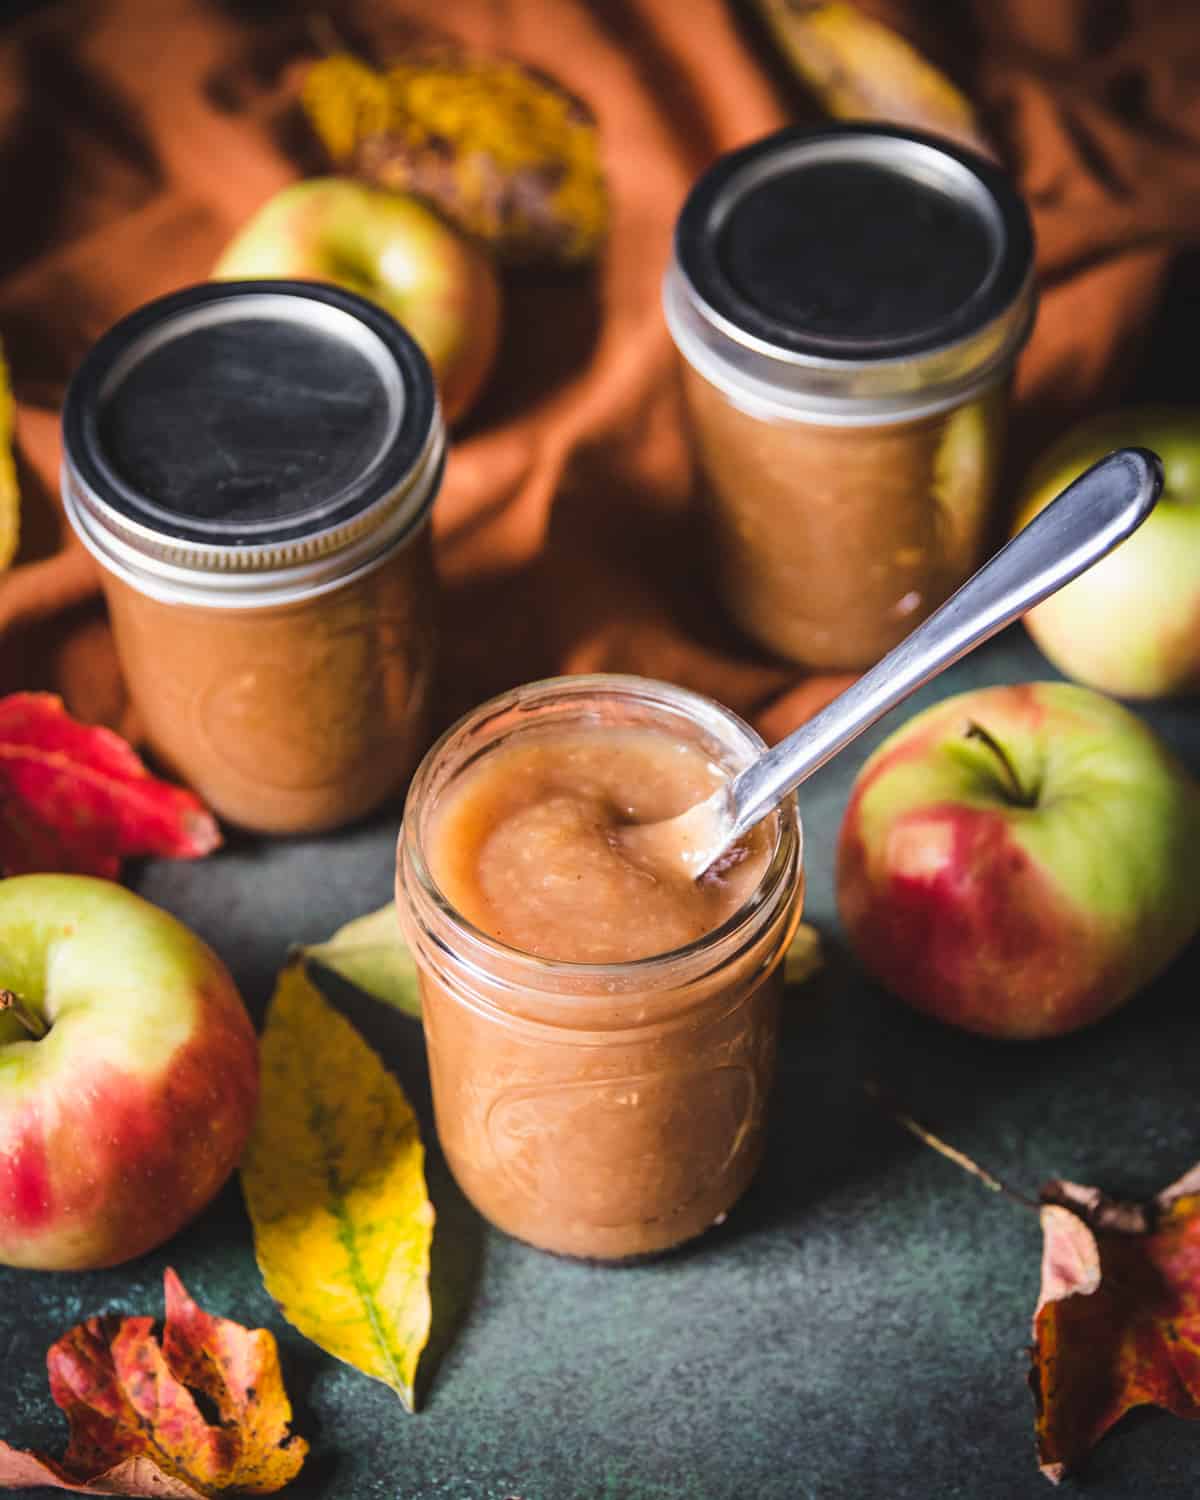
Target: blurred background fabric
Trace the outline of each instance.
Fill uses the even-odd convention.
[[[0,331],[15,386],[24,537],[17,564],[0,582],[0,692],[20,686],[59,690],[78,714],[136,735],[99,599],[94,565],[68,533],[58,502],[58,403],[77,360],[113,321],[147,299],[205,278],[227,240],[266,198],[297,176],[327,169],[296,104],[300,77],[330,34],[375,63],[439,39],[514,57],[549,73],[586,100],[598,118],[614,213],[606,253],[588,272],[506,272],[503,350],[483,398],[456,437],[434,524],[442,584],[442,718],[514,683],[558,672],[632,670],[709,692],[778,738],[845,684],[769,661],[724,623],[711,600],[690,514],[692,484],[671,346],[658,301],[674,218],[690,184],[716,155],[788,122],[820,117],[751,13],[729,0],[331,0],[321,8],[260,0],[66,0],[30,8],[0,29]],[[1043,295],[1035,335],[1020,364],[1008,480],[1071,418],[1136,393],[1194,400],[1186,373],[1200,234],[1200,29],[1194,0],[972,0],[874,0],[863,8],[898,28],[966,90],[1032,207]]]

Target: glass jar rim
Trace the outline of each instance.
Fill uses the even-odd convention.
[[[802,868],[803,832],[794,796],[779,807],[778,830],[768,867],[749,898],[721,924],[681,947],[635,959],[601,963],[544,958],[493,938],[462,915],[439,888],[426,861],[414,810],[429,793],[447,750],[467,734],[513,710],[527,710],[560,695],[567,699],[622,698],[652,706],[657,703],[700,724],[726,747],[743,749],[748,760],[766,748],[766,743],[752,727],[731,710],[704,695],[670,683],[633,674],[597,673],[544,678],[497,695],[460,717],[433,744],[418,767],[409,788],[399,837],[401,886],[415,912],[417,896],[449,923],[455,934],[474,950],[471,957],[456,949],[455,962],[482,975],[489,984],[554,992],[569,1002],[572,989],[600,979],[618,986],[617,992],[679,987],[698,979],[757,937],[763,924],[793,888]],[[515,976],[500,982],[489,959]],[[484,743],[477,754],[485,754],[490,744]]]

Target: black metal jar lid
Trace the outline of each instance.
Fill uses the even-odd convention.
[[[409,334],[377,305],[330,285],[295,281],[207,282],[155,300],[118,322],[90,349],[70,385],[64,408],[64,501],[68,516],[83,541],[106,567],[142,591],[167,600],[244,607],[313,596],[375,563],[427,517],[444,463],[444,431],[429,363]]]
[[[815,129],[787,128],[719,159],[694,186],[677,222],[674,257],[663,292],[671,335],[690,364],[748,411],[860,424],[913,416],[961,402],[1008,367],[1028,335],[1035,311],[1032,231],[1025,205],[1006,174],[992,162],[943,139],[881,125],[859,124]]]

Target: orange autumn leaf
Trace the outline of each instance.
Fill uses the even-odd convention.
[[[154,1336],[154,1321],[149,1317],[89,1318],[52,1345],[47,1357],[51,1394],[68,1419],[71,1439],[61,1462],[0,1443],[0,1489],[47,1485],[80,1493],[178,1497],[187,1500],[236,1491],[265,1495],[283,1487],[300,1471],[308,1445],[288,1432],[292,1412],[282,1382],[274,1337],[266,1330],[251,1330],[203,1311],[188,1294],[173,1269],[165,1272],[166,1315],[161,1344]],[[219,1419],[215,1425],[204,1419],[194,1392],[210,1401]]]
[[[1145,1207],[1112,1202],[1096,1190],[1059,1182],[1046,1187],[1041,1215],[1044,1239],[1041,1293],[1035,1315],[1030,1382],[1037,1402],[1036,1432],[1041,1471],[1056,1484],[1129,1409],[1153,1404],[1186,1418],[1200,1418],[1200,1166]]]

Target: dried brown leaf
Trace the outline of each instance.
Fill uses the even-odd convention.
[[[545,76],[509,59],[445,53],[433,57],[399,62],[381,73],[345,53],[314,63],[306,77],[303,100],[312,125],[336,165],[381,187],[425,196],[456,226],[488,244],[500,258],[510,261],[576,264],[594,257],[603,239],[609,215],[595,119],[582,101]]]

